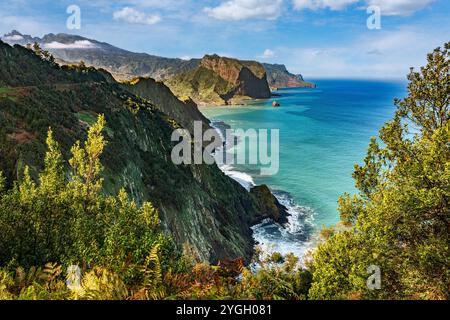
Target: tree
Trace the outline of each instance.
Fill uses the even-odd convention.
[[[73,174],[72,176],[74,188],[80,192],[80,195],[86,198],[101,191],[103,180],[100,176],[103,168],[100,161],[100,158],[106,145],[103,135],[101,133],[105,126],[105,120],[103,115],[99,117],[99,118],[96,124],[91,127],[88,133],[88,139],[83,149],[79,141],[72,148],[72,158],[69,162],[73,170]]]
[[[71,174],[66,174],[65,163],[58,144],[55,140],[52,129],[48,130],[44,169],[39,173],[37,181],[33,179],[27,166],[24,171],[23,177],[12,189],[0,194],[0,266],[7,265],[29,267],[43,265],[51,260],[65,265],[100,266],[121,274],[122,279],[131,284],[144,277],[141,268],[145,263],[147,257],[157,245],[160,255],[160,270],[166,270],[172,263],[177,264],[178,255],[171,240],[163,235],[159,227],[158,211],[148,202],[139,205],[130,200],[124,189],[116,196],[103,195],[102,186],[102,167],[100,158],[106,145],[102,132],[106,124],[103,116],[99,116],[98,121],[88,130],[88,137],[83,147],[78,141],[72,149],[73,156],[70,162],[72,169]],[[0,174],[0,187],[4,180]]]
[[[2,171],[0,171],[0,196],[5,189],[6,185],[6,180],[4,176]]]
[[[42,50],[40,44],[38,42],[34,42],[33,47],[32,45],[33,50],[37,56],[38,55],[40,58],[42,54]]]
[[[450,93],[450,42],[443,49],[438,48],[428,55],[428,64],[416,73],[413,68],[409,74],[408,96],[402,100],[396,100],[397,111],[393,119],[380,130],[381,146],[376,138],[372,139],[363,166],[355,166],[354,178],[360,193],[354,196],[344,195],[339,201],[342,220],[351,227],[334,235],[316,250],[311,267],[313,274],[313,283],[309,294],[311,298],[407,298],[450,299],[450,279],[449,231],[450,225],[450,113],[449,109]],[[382,286],[380,290],[370,290],[365,283],[369,275],[366,269],[372,265],[380,267],[382,274]]]
[[[59,145],[54,139],[53,132],[51,128],[49,128],[47,137],[46,141],[47,147],[47,151],[45,157],[44,169],[40,176],[41,187],[49,191],[56,192],[61,189],[64,185],[65,181],[65,177],[63,160]]]

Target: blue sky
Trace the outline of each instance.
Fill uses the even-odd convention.
[[[0,0],[0,33],[4,34],[14,29],[35,36],[41,36],[47,33],[73,33],[109,43],[128,50],[164,56],[185,58],[200,57],[207,53],[214,53],[244,59],[254,59],[265,62],[286,64],[290,71],[303,74],[307,78],[403,78],[411,66],[419,67],[425,63],[426,53],[450,40],[450,1],[446,0],[137,0],[62,0],[58,1],[12,0]],[[67,7],[74,4],[81,8],[81,30],[70,30],[66,29]],[[365,10],[372,5],[381,9],[381,30],[368,30],[366,22],[370,15]]]

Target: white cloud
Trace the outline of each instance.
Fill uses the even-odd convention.
[[[3,39],[7,41],[19,41],[24,39],[24,37],[20,35],[13,35],[11,36],[6,36],[1,39]]]
[[[170,9],[180,8],[179,7],[186,4],[190,1],[188,0],[124,0],[123,3],[128,5],[146,8]]]
[[[267,59],[274,58],[275,56],[275,52],[273,50],[267,49],[266,49],[260,57],[260,58]]]
[[[50,43],[45,44],[43,48],[50,49],[92,49],[97,47],[95,44],[87,40],[80,40],[72,43],[67,44],[54,41]]]
[[[369,33],[351,42],[344,43],[339,46],[328,46],[295,48],[289,47],[277,48],[277,55],[281,61],[285,62],[291,72],[304,74],[306,78],[313,76],[319,78],[323,77],[340,78],[405,78],[411,66],[417,68],[425,64],[427,54],[437,47],[442,45],[447,41],[448,27],[440,33],[435,31],[439,28],[428,30],[422,30],[416,27],[404,27],[393,31],[383,31],[375,33]]]
[[[46,21],[41,17],[22,16],[8,15],[4,15],[3,12],[0,12],[0,31],[1,29],[3,34],[9,32],[13,29],[19,30],[21,33],[26,34],[41,35],[46,34],[55,30],[58,27],[52,23],[55,21]]]
[[[207,7],[203,10],[210,16],[219,20],[242,20],[254,18],[272,20],[278,18],[281,13],[283,0],[230,0],[224,2],[218,6],[213,8]]]
[[[380,7],[383,15],[398,15],[403,16],[412,14],[412,13],[423,9],[436,0],[365,0],[364,3],[368,6],[374,5]],[[363,1],[361,0],[292,0],[294,8],[298,10],[306,9],[315,10],[323,9],[342,10],[350,5]]]
[[[133,24],[137,24],[152,25],[157,23],[161,21],[161,17],[158,15],[153,15],[144,13],[136,10],[136,9],[128,7],[124,7],[124,8],[113,13],[113,18],[116,20],[122,21]]]
[[[423,9],[435,0],[366,0],[368,5],[373,5],[381,7],[381,15],[398,15],[402,16],[409,15],[415,12]]]
[[[293,4],[295,9],[299,10],[306,9],[316,10],[320,9],[324,9],[339,10],[343,9],[349,5],[360,1],[358,0],[293,0]]]

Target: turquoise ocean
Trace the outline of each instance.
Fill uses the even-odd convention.
[[[279,173],[272,176],[261,176],[258,165],[245,165],[223,166],[222,170],[248,188],[252,185],[267,184],[280,201],[288,208],[290,214],[289,221],[284,227],[268,220],[254,227],[254,237],[265,252],[277,251],[285,254],[291,252],[302,257],[304,252],[315,245],[318,231],[324,226],[329,226],[338,223],[337,198],[345,192],[356,193],[352,176],[355,163],[362,163],[371,137],[377,136],[379,130],[385,122],[392,118],[395,111],[394,98],[403,98],[406,93],[406,82],[400,81],[326,80],[317,80],[315,89],[304,88],[282,89],[275,93],[279,96],[266,100],[255,101],[246,106],[208,107],[201,108],[202,112],[210,119],[215,127],[223,131],[226,126],[236,129],[279,129],[280,139]],[[275,100],[281,104],[280,108],[273,108],[271,103]]]

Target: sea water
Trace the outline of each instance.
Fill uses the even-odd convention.
[[[266,100],[255,101],[245,106],[208,107],[200,109],[212,122],[213,126],[223,129],[225,124],[234,129],[279,129],[280,137],[280,146],[279,172],[272,176],[261,176],[257,165],[231,165],[221,166],[224,172],[248,188],[255,184],[267,184],[282,204],[286,206],[290,214],[287,225],[281,226],[268,219],[254,228],[254,237],[265,252],[277,251],[285,254],[291,252],[302,257],[307,250],[315,245],[318,231],[324,226],[330,226],[339,221],[337,202],[339,196],[346,192],[351,194],[356,192],[352,175],[356,163],[362,164],[371,136],[377,136],[382,125],[393,117],[395,111],[394,98],[403,98],[406,93],[406,83],[402,81],[330,80],[316,80],[317,88],[313,89],[306,88],[284,89],[275,92],[279,96]],[[274,100],[280,103],[280,108],[271,107]]]

